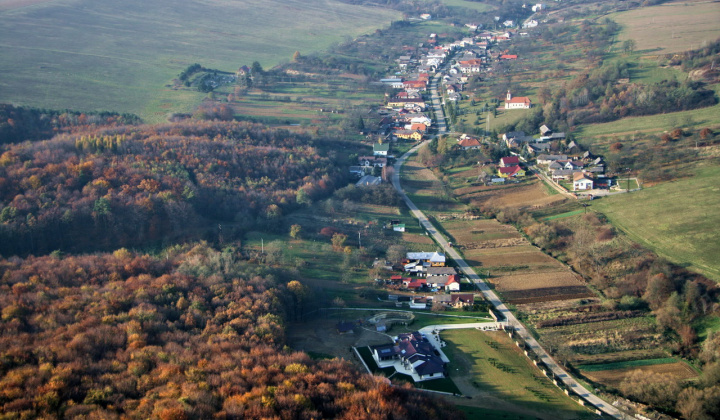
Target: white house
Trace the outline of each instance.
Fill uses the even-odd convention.
[[[573,174],[573,191],[589,190],[593,189],[594,182],[590,175],[582,172],[577,172]]]

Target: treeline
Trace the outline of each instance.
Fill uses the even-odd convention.
[[[541,101],[546,104],[534,112],[527,124],[521,122],[515,126],[521,128],[541,121],[560,130],[569,130],[577,125],[613,121],[622,117],[648,115],[694,109],[711,106],[718,102],[713,91],[706,88],[704,83],[687,79],[681,82],[676,80],[664,80],[654,84],[620,83],[621,79],[629,77],[631,73],[628,62],[617,62],[577,76],[573,81],[551,93],[546,88],[540,93]]]
[[[18,107],[8,104],[0,104],[0,144],[17,143],[29,140],[31,141],[49,138],[60,132],[71,131],[96,126],[121,125],[135,125],[141,122],[140,118],[132,114],[103,111],[82,112],[66,110],[64,111],[41,109],[26,107]]]
[[[314,140],[307,136],[247,123],[186,121],[182,123],[156,126],[128,126],[57,136],[53,140],[10,146],[0,156],[0,253],[4,255],[49,253],[54,250],[81,251],[154,244],[162,240],[184,240],[208,234],[206,228],[211,226],[214,233],[218,222],[229,224],[225,234],[238,233],[253,226],[276,227],[275,220],[300,205],[328,195],[345,181],[346,175],[336,167],[336,162],[318,149]]]
[[[231,247],[219,252],[202,244],[193,247],[171,248],[161,258],[134,254],[122,249],[111,254],[65,257],[43,257],[0,261],[0,410],[6,418],[207,419],[275,418],[280,419],[339,418],[394,419],[438,418],[454,411],[451,406],[405,387],[393,387],[381,379],[359,373],[352,365],[340,360],[316,361],[285,346],[284,323],[310,307],[312,292],[299,282],[287,280],[284,272],[272,272],[245,263]]]

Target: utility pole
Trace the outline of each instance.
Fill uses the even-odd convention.
[[[359,244],[358,249],[362,248],[361,241],[361,231],[358,231],[358,240]]]
[[[261,238],[261,253],[264,254],[264,240],[265,239]]]

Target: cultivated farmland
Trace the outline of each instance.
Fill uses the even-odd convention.
[[[147,2],[136,0],[117,2],[109,0],[61,0],[0,11],[0,22],[4,40],[13,39],[12,44],[0,40],[0,70],[4,76],[0,88],[0,100],[45,108],[92,110],[108,110],[137,113],[149,122],[163,120],[169,112],[189,112],[205,96],[199,92],[177,91],[165,86],[187,66],[197,62],[208,68],[231,71],[257,60],[266,68],[291,58],[295,50],[305,54],[322,50],[346,37],[370,32],[389,23],[398,14],[385,9],[354,6],[337,1],[251,0],[241,2],[222,0],[213,1],[211,7],[204,2],[196,0],[177,2],[162,0]]]

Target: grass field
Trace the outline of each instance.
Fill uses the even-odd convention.
[[[534,410],[537,417],[558,419],[592,417],[590,413],[569,398],[549,381],[520,351],[508,336],[499,332],[486,333],[474,330],[447,330],[442,333],[442,337],[448,344],[445,351],[451,361],[450,368],[457,382],[466,383],[481,393],[485,392],[508,403]],[[462,391],[463,386],[459,385]]]
[[[583,365],[578,366],[578,368],[586,372],[596,372],[608,370],[613,370],[655,365],[676,363],[678,360],[670,357],[668,358],[654,359],[636,360],[608,363],[603,364]]]
[[[629,117],[612,122],[587,125],[582,127],[578,134],[583,140],[583,144],[589,143],[588,138],[605,137],[605,143],[609,144],[615,141],[613,137],[626,136],[631,136],[635,133],[661,133],[678,127],[686,121],[690,121],[690,125],[696,127],[712,127],[716,128],[720,126],[720,103],[713,106],[694,110],[682,111],[647,116]],[[720,87],[715,86],[716,94],[720,92]],[[590,140],[593,144],[599,142]]]
[[[291,58],[295,50],[305,54],[323,50],[346,37],[370,32],[389,23],[399,15],[387,9],[354,6],[331,0],[248,0],[240,2],[227,0],[173,2],[168,0],[145,2],[134,0],[119,2],[108,0],[60,0],[24,7],[0,11],[0,25],[3,35],[0,41],[1,101],[46,108],[90,110],[108,110],[137,113],[149,122],[161,121],[169,112],[188,112],[205,96],[199,93],[174,91],[165,85],[189,65],[197,62],[206,67],[229,71],[257,60],[266,68]]]
[[[680,52],[701,47],[705,43],[715,41],[720,35],[720,7],[714,2],[683,1],[658,6],[638,8],[630,11],[611,15],[610,18],[622,25],[623,29],[618,38],[621,42],[627,39],[633,39],[636,43],[636,51],[647,52],[653,54],[664,54]]]
[[[461,7],[474,10],[479,12],[483,12],[494,9],[494,6],[484,3],[477,2],[473,1],[463,0],[441,0],[442,4],[452,7]]]
[[[619,195],[600,200],[593,207],[607,216],[613,224],[621,229],[633,240],[642,244],[672,262],[686,266],[720,282],[720,261],[717,257],[720,253],[720,232],[717,228],[720,223],[720,214],[716,210],[720,205],[720,187],[716,184],[720,176],[720,166],[711,166],[698,169],[696,176],[658,185],[635,193]]]

